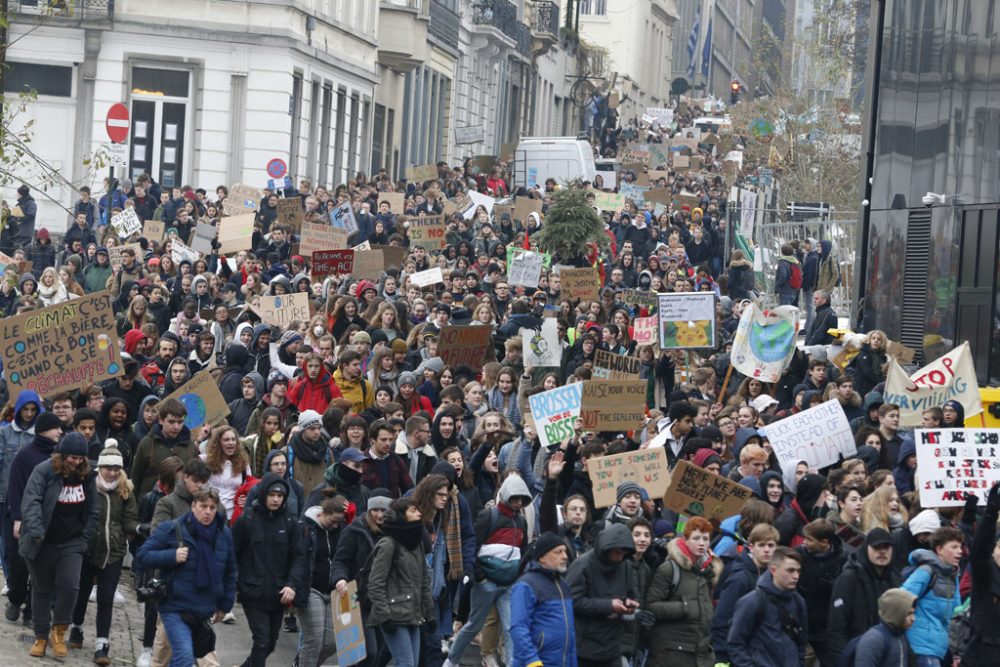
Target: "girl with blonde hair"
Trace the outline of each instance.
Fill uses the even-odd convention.
[[[908,521],[908,514],[894,486],[885,485],[878,487],[864,499],[861,518],[863,531],[867,532],[877,527],[893,532],[900,530]]]

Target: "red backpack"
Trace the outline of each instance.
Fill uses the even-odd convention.
[[[789,262],[790,268],[788,282],[789,286],[795,289],[800,289],[802,286],[802,272],[800,264]]]

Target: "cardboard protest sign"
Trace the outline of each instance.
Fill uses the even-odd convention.
[[[769,424],[764,429],[779,463],[784,464],[790,461],[803,460],[807,461],[811,467],[821,468],[834,463],[842,456],[846,459],[855,455],[857,451],[854,436],[842,407],[838,400],[830,400],[814,407]]]
[[[542,200],[525,197],[516,197],[514,201],[514,219],[526,222],[530,213],[534,212],[540,215],[542,211]]]
[[[425,164],[405,168],[405,173],[407,181],[422,182],[438,179],[438,170],[436,164]]]
[[[474,370],[481,368],[487,356],[488,348],[492,343],[492,328],[487,326],[461,326],[445,325],[439,335],[437,351],[439,356],[446,365],[455,366],[462,364],[468,365]]]
[[[634,333],[633,338],[638,345],[656,345],[658,338],[658,325],[656,316],[641,318],[635,318],[634,323]]]
[[[130,237],[133,233],[141,233],[142,229],[142,222],[133,208],[128,207],[111,218],[110,224],[116,231],[118,236],[123,239]]]
[[[357,223],[350,201],[345,202],[331,211],[329,217],[333,227],[346,231],[348,235],[356,233],[359,229]]]
[[[619,188],[619,193],[627,199],[631,199],[636,206],[641,208],[644,204],[646,192],[650,189],[648,186],[640,186],[628,183],[622,183]]]
[[[636,429],[643,423],[645,416],[647,382],[643,380],[589,380],[584,383],[580,415],[584,430],[601,431],[628,431]]]
[[[335,228],[325,224],[309,223],[302,223],[302,230],[299,249],[299,254],[306,257],[311,257],[316,250],[325,250],[342,249],[347,247],[348,235],[344,230]]]
[[[660,343],[660,349],[681,349],[714,347],[716,343],[715,297],[713,293],[681,293],[659,294],[658,310]]]
[[[605,350],[597,349],[595,353],[593,368],[593,377],[597,379],[623,380],[632,379],[638,380],[641,366],[639,358],[625,355],[617,354]]]
[[[907,364],[912,363],[916,353],[914,349],[907,346],[901,343],[893,341],[888,341],[886,345],[886,353],[902,364]]]
[[[529,404],[539,438],[543,446],[548,447],[561,442],[573,436],[575,422],[579,417],[581,409],[583,382],[578,382],[529,396]]]
[[[172,398],[178,400],[185,406],[187,413],[185,420],[185,426],[192,431],[205,424],[220,424],[231,413],[217,385],[210,372],[206,369],[195,374],[190,380],[164,399],[165,400]]]
[[[290,227],[297,233],[302,229],[303,217],[302,198],[296,197],[278,199],[277,206],[277,215],[275,223]]]
[[[372,250],[355,253],[354,258],[352,275],[357,279],[366,278],[372,280],[377,280],[388,265],[385,259],[385,250],[374,249]]]
[[[668,205],[672,202],[673,196],[671,189],[667,188],[653,188],[645,193],[645,201],[648,201]]]
[[[743,505],[752,497],[752,490],[722,476],[716,475],[685,460],[679,460],[672,473],[670,483],[663,499],[665,507],[678,513],[690,516],[700,516],[713,521],[719,521],[742,512]]]
[[[444,282],[442,270],[439,266],[412,274],[410,277],[410,282],[422,288]]]
[[[949,353],[926,365],[909,377],[894,358],[890,358],[885,390],[883,396],[885,402],[900,406],[900,426],[921,426],[921,413],[932,407],[942,407],[947,400],[956,400],[964,406],[966,419],[983,411],[973,360],[968,342],[964,342]]]
[[[220,254],[230,254],[251,248],[254,229],[255,214],[248,213],[241,215],[225,217],[219,221],[218,233],[219,249]]]
[[[406,249],[398,246],[384,245],[376,245],[371,246],[372,251],[381,251],[384,255],[386,267],[402,267],[406,257],[407,253]]]
[[[361,610],[358,600],[357,585],[355,581],[349,581],[347,585],[347,591],[342,594],[332,591],[333,616],[335,637],[337,653],[337,665],[347,667],[363,662],[367,656],[364,631]]]
[[[617,488],[625,482],[634,482],[646,491],[651,499],[661,498],[667,490],[670,479],[666,450],[662,448],[649,448],[613,455],[594,457],[588,460],[587,471],[592,483],[594,503],[596,507],[609,507],[617,504]]]
[[[34,390],[43,398],[122,375],[123,371],[111,295],[105,290],[41,309],[0,319],[0,332],[3,342],[1,355],[9,393],[13,402],[22,390]]]
[[[160,241],[163,239],[165,232],[165,223],[161,221],[149,220],[144,222],[142,230],[142,237],[143,237],[150,241]]]
[[[354,249],[336,249],[332,250],[317,250],[312,253],[312,281],[319,281],[330,275],[348,275],[352,273],[353,269],[355,253]]]
[[[121,244],[107,248],[111,267],[116,270],[122,265],[122,254],[125,249],[131,249],[135,254],[137,264],[142,262],[143,252],[141,246],[137,241],[133,243]]]
[[[625,196],[620,194],[602,192],[596,191],[595,193],[595,205],[603,211],[618,211],[625,207]]]
[[[571,301],[580,300],[596,301],[599,297],[599,293],[601,286],[600,276],[597,267],[587,268],[562,268],[559,273],[561,284],[561,296]]]
[[[387,192],[381,192],[378,196],[378,206],[381,206],[382,202],[388,203],[390,213],[397,215],[404,213],[405,209],[405,193]]]
[[[522,344],[525,368],[556,367],[560,365],[562,349],[559,344],[558,331],[558,320],[554,318],[544,318],[542,326],[540,331],[520,327],[519,333],[522,339]]]
[[[212,250],[212,245],[217,233],[217,228],[210,223],[202,222],[198,222],[194,230],[191,239],[191,248],[197,252],[204,254],[211,254]]]
[[[532,288],[537,288],[543,266],[543,254],[535,252],[512,248],[512,256],[508,270],[508,280],[510,285],[521,285]]]
[[[178,264],[183,261],[188,261],[193,263],[200,259],[201,254],[183,243],[180,239],[175,237],[171,241],[171,257],[174,262]]]
[[[306,321],[310,320],[310,312],[308,294],[301,292],[297,293],[271,296],[267,295],[263,296],[253,305],[253,309],[265,324],[287,328],[288,324],[295,320]]]
[[[235,184],[229,190],[229,194],[223,201],[223,211],[226,216],[243,214],[249,211],[254,212],[258,210],[262,196],[262,192],[257,188],[242,184]],[[295,198],[299,203],[301,207],[301,199]]]
[[[367,239],[360,244],[353,246],[351,249],[355,251],[364,250],[371,250],[371,246],[370,241]]]
[[[984,505],[989,490],[995,482],[1000,481],[1000,468],[995,464],[1000,458],[1000,429],[965,429],[917,429],[914,434],[915,438],[920,499],[921,507],[952,507],[964,505],[967,493],[978,495],[980,507]]]
[[[408,222],[407,232],[411,246],[422,245],[425,250],[431,251],[444,248],[447,244],[445,236],[446,232],[446,226],[443,215],[422,218],[411,218]]]
[[[762,313],[755,303],[751,303],[744,308],[733,341],[733,348],[730,356],[733,367],[742,374],[768,382],[777,382],[794,353],[797,333],[799,326],[799,310],[793,306],[782,306],[770,309],[766,315]]]
[[[654,292],[631,289],[623,289],[618,293],[618,297],[623,304],[644,307],[651,310],[658,306],[658,294]]]

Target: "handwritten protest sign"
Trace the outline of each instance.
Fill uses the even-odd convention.
[[[447,244],[445,237],[446,231],[446,225],[444,221],[444,217],[439,215],[423,218],[411,218],[408,223],[407,233],[409,237],[411,246],[420,244],[426,250],[443,249]]]
[[[743,506],[753,496],[750,489],[720,475],[716,475],[685,460],[679,460],[672,473],[670,483],[664,497],[664,506],[675,512],[689,516],[701,516],[707,519],[717,521],[741,513]]]
[[[463,216],[466,220],[471,220],[480,206],[486,210],[487,214],[491,214],[496,200],[492,197],[480,193],[474,190],[467,190],[467,195],[472,204],[469,208],[464,211]]]
[[[315,250],[312,255],[312,280],[319,281],[330,275],[347,275],[352,273],[354,264],[355,251],[351,249]]]
[[[308,321],[310,317],[308,294],[300,292],[291,294],[268,296],[262,296],[253,308],[264,323],[285,328],[293,320]]]
[[[388,265],[386,261],[385,256],[386,251],[381,249],[373,249],[367,251],[355,253],[352,274],[354,277],[359,279],[364,278],[372,280],[377,280]]]
[[[407,181],[425,182],[426,181],[438,179],[438,170],[436,164],[427,164],[407,167],[405,172]]]
[[[711,293],[674,293],[659,295],[658,309],[660,344],[660,349],[681,349],[714,347],[716,331],[715,320],[715,296]]]
[[[191,248],[197,252],[204,254],[211,254],[212,250],[212,245],[217,233],[217,228],[211,224],[206,222],[198,222],[193,232],[191,239]]]
[[[176,399],[184,405],[187,411],[185,425],[188,429],[193,430],[205,424],[220,424],[230,412],[217,384],[210,372],[206,369],[195,374],[190,380],[164,399]]]
[[[202,257],[200,253],[194,250],[185,244],[178,238],[174,237],[171,241],[171,257],[174,262],[178,264],[183,261],[195,262]]]
[[[984,505],[989,490],[995,482],[1000,481],[1000,467],[996,463],[1000,458],[1000,429],[917,429],[915,435],[920,501],[922,507],[964,506],[966,493],[973,493],[978,496],[980,506]]]
[[[333,613],[335,640],[337,652],[337,665],[344,667],[348,667],[364,661],[366,657],[366,650],[364,630],[360,606],[358,600],[357,585],[355,581],[349,581],[347,585],[347,589],[345,593],[332,592],[334,608]]]
[[[508,276],[509,284],[537,288],[543,265],[543,254],[535,252],[516,249],[512,249],[512,258],[509,264]]]
[[[890,359],[884,398],[885,402],[900,406],[900,426],[920,426],[922,412],[932,407],[942,407],[947,400],[956,400],[964,406],[966,418],[974,416],[983,411],[974,364],[968,342],[964,342],[949,353],[928,364],[908,378],[894,358]]]
[[[0,319],[2,359],[9,392],[12,402],[22,390],[34,390],[42,397],[82,387],[121,375],[123,371],[110,292],[103,291],[41,309]]]
[[[597,379],[609,379],[613,380],[626,379],[639,379],[641,364],[639,358],[614,353],[598,349],[595,353],[593,368],[593,377]]]
[[[346,201],[334,209],[330,213],[330,220],[333,227],[346,231],[348,235],[357,233],[359,229],[350,201]]]
[[[554,318],[544,318],[542,326],[540,331],[524,328],[519,330],[523,345],[524,364],[526,368],[551,367],[558,367],[560,363],[562,350],[559,344],[558,331],[558,320]]]
[[[257,188],[242,184],[235,184],[229,190],[229,194],[223,201],[223,211],[226,216],[243,214],[249,211],[257,211],[262,197],[261,191]],[[301,205],[301,200],[295,197],[295,200]]]
[[[242,214],[244,215],[231,216],[223,218],[219,221],[218,234],[218,240],[220,245],[219,252],[223,255],[251,249],[254,229],[255,214]]]
[[[144,222],[142,230],[142,236],[150,241],[160,241],[163,239],[165,232],[165,223],[161,221],[148,220]]]
[[[522,222],[526,222],[530,213],[534,213],[541,214],[542,209],[543,200],[526,197],[516,197],[514,201],[514,218]]]
[[[459,326],[447,325],[441,328],[437,347],[438,355],[446,365],[453,366],[464,364],[475,370],[479,369],[485,361],[488,347],[491,343],[492,328],[487,326]]]
[[[764,315],[755,303],[750,303],[742,312],[739,324],[734,336],[731,362],[734,368],[748,377],[753,377],[765,382],[777,382],[794,353],[796,336],[799,326],[799,310],[793,306],[782,306],[771,309]]]
[[[539,438],[543,446],[547,447],[560,443],[574,435],[574,424],[581,411],[583,382],[577,382],[533,395],[529,397],[529,404]]]
[[[378,207],[384,202],[389,205],[389,211],[394,214],[398,215],[403,213],[405,209],[405,193],[389,192],[381,192],[378,196]]]
[[[635,318],[634,323],[634,339],[637,345],[657,345],[658,325],[656,316],[642,318]]]
[[[280,198],[277,203],[277,216],[275,222],[278,224],[291,227],[293,231],[297,233],[302,229],[303,217],[302,201],[300,197]]]
[[[594,192],[595,198],[595,205],[603,211],[617,211],[623,209],[626,203],[624,195],[614,193]]]
[[[136,242],[113,246],[108,248],[109,262],[113,269],[117,270],[122,264],[122,255],[125,249],[130,249],[135,253],[136,261],[142,263],[143,252],[140,244]]]
[[[410,277],[410,282],[422,288],[444,282],[443,273],[440,267],[435,267],[430,269],[412,274]]]
[[[584,383],[580,416],[585,430],[602,431],[629,431],[638,428],[645,418],[647,382],[643,380],[589,380]]]
[[[658,304],[658,294],[654,292],[631,289],[623,289],[618,293],[618,297],[623,304],[648,308],[650,310],[656,308]]]
[[[631,199],[636,206],[641,207],[643,206],[646,192],[650,189],[648,186],[640,186],[628,183],[622,183],[619,188],[619,193],[627,199]]]
[[[129,207],[112,217],[110,225],[116,230],[119,237],[123,239],[130,237],[133,233],[140,233],[142,230],[142,222],[133,208]]]
[[[666,451],[662,448],[653,448],[613,455],[594,457],[588,460],[587,471],[592,483],[594,503],[597,508],[613,506],[617,503],[617,488],[624,483],[631,482],[636,483],[647,492],[652,499],[659,498],[666,492],[670,479]]]
[[[299,254],[306,257],[311,257],[316,250],[325,250],[342,249],[347,247],[348,235],[344,230],[335,228],[325,224],[309,223],[302,223],[302,232],[300,240]]]
[[[840,457],[849,458],[857,452],[853,434],[843,408],[837,400],[831,400],[814,407],[769,424],[764,429],[779,463],[784,464],[790,461],[806,460],[811,467],[821,468],[836,462]]]
[[[598,300],[601,283],[598,268],[588,267],[586,268],[562,268],[559,273],[561,284],[561,296],[572,301],[579,300]]]

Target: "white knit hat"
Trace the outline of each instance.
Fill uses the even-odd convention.
[[[98,467],[124,467],[124,462],[123,457],[118,447],[117,439],[112,438],[106,439],[105,448],[100,454],[98,458]]]
[[[941,527],[941,522],[940,517],[936,511],[931,509],[925,509],[918,514],[909,521],[909,526],[911,534],[915,536],[924,533],[932,533]]]

